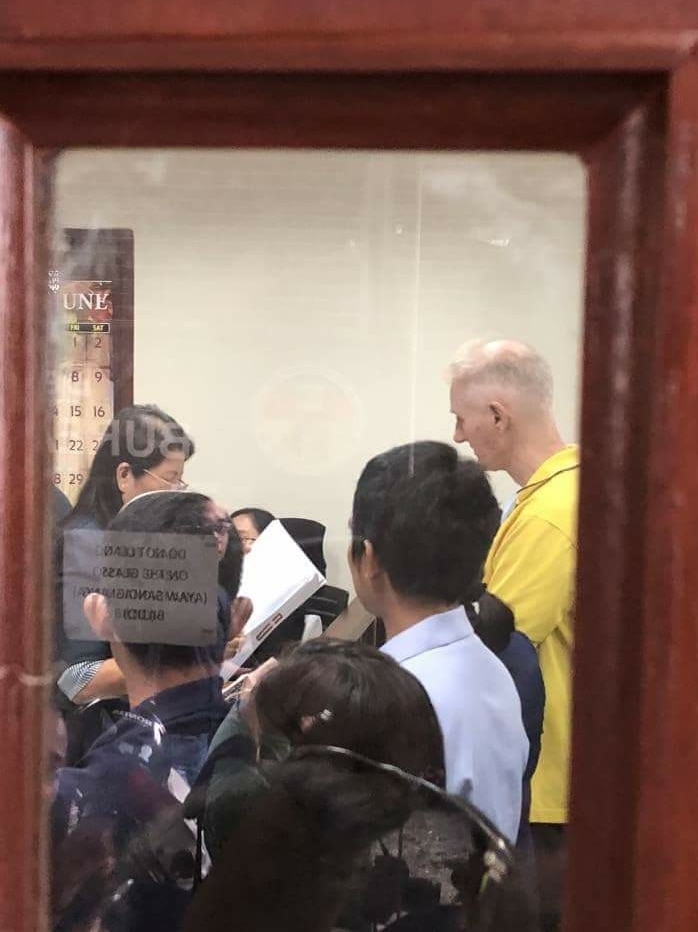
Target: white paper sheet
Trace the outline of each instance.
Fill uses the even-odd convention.
[[[245,557],[239,595],[247,597],[252,601],[253,611],[243,630],[245,640],[241,648],[235,656],[223,664],[222,673],[224,680],[230,679],[267,637],[294,611],[327,581],[288,533],[279,520],[274,520],[261,534]]]

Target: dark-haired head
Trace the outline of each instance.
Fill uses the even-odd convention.
[[[352,536],[350,563],[357,593],[368,607],[373,610],[367,584],[383,573],[396,596],[421,603],[459,604],[476,585],[491,540],[493,516],[498,507],[487,478],[477,462],[459,459],[454,448],[444,443],[423,441],[394,448],[369,460],[360,476],[354,496],[351,522]]]
[[[323,550],[326,526],[312,519],[298,518],[280,518],[281,523],[287,532],[303,551],[316,568],[324,575],[326,574],[327,566]]]
[[[255,507],[245,507],[231,513],[230,517],[237,530],[242,542],[244,552],[248,552],[258,537],[271,522],[275,520],[275,516],[270,511]]]
[[[442,781],[444,769],[442,738],[436,715],[420,682],[387,655],[362,643],[317,638],[293,648],[257,686],[254,695],[255,710],[261,730],[284,735],[292,745],[317,744],[341,746],[375,760],[386,762],[436,782]]]
[[[136,405],[119,410],[105,432],[93,459],[89,474],[73,510],[66,520],[68,526],[78,518],[90,517],[103,529],[127,501],[144,492],[180,488],[184,463],[194,454],[194,443],[175,419],[154,405]]]
[[[110,531],[142,533],[180,534],[210,536],[216,541],[220,532],[220,508],[208,497],[200,493],[165,491],[143,494],[130,501],[108,525]],[[93,594],[87,597],[85,611],[94,629],[103,632],[110,641],[119,643],[141,668],[151,673],[168,669],[184,670],[205,664],[214,666],[222,661],[223,643],[204,648],[190,644],[136,643],[125,641],[119,636],[118,623],[113,620],[109,602],[104,596]],[[237,592],[242,566],[242,551],[237,535],[233,532],[228,536],[225,554],[232,592]]]

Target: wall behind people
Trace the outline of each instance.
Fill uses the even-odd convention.
[[[468,338],[505,336],[530,341],[552,364],[556,388],[556,416],[566,439],[577,439],[585,200],[585,172],[577,158],[557,154],[495,153],[440,154],[347,152],[75,150],[60,157],[56,172],[57,227],[128,227],[135,233],[135,399],[163,404],[194,435],[198,448],[186,474],[189,482],[232,508],[256,503],[278,514],[313,517],[327,525],[328,576],[335,584],[349,586],[345,555],[351,496],[361,465],[376,452],[414,438],[452,439],[453,424],[442,373],[455,347]],[[514,491],[507,477],[497,476],[494,486],[502,502]]]

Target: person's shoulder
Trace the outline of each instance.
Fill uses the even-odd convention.
[[[538,488],[531,497],[531,502],[542,503],[548,508],[565,508],[576,507],[579,491],[579,469],[572,469],[556,474]]]
[[[470,653],[460,642],[452,642],[431,647],[421,652],[400,660],[400,665],[420,681],[440,716],[447,708],[458,705],[458,697],[462,683],[468,679],[468,672],[473,664]]]
[[[508,677],[506,670],[495,654],[474,633],[469,636],[434,646],[401,662],[403,666],[419,678],[426,676],[436,689],[452,690],[454,680],[459,683],[472,678],[473,670],[478,677]]]
[[[56,776],[54,807],[68,813],[75,807],[79,819],[88,809],[99,811],[109,807],[117,779],[117,769],[114,765],[114,756],[110,755],[108,746],[98,747],[96,742],[78,766],[66,767],[58,770]]]
[[[83,767],[63,767],[56,772],[55,793],[56,800],[65,806],[79,793],[84,794],[86,788],[86,784],[92,779],[92,775],[90,771]]]
[[[537,517],[571,536],[574,532],[576,524],[579,490],[579,468],[569,468],[554,475],[533,492],[524,504],[524,511],[530,515]]]
[[[517,683],[530,683],[534,685],[543,682],[538,654],[533,644],[527,636],[519,631],[514,631],[506,648],[498,654],[500,660]]]
[[[498,655],[502,662],[506,663],[509,658],[514,662],[524,665],[538,666],[538,654],[532,642],[526,635],[519,631],[514,631],[511,636],[507,645]]]
[[[83,530],[100,530],[102,529],[97,519],[94,515],[87,513],[80,513],[72,512],[65,520],[62,526],[62,531]]]
[[[213,755],[219,746],[226,742],[233,740],[242,744],[246,747],[248,741],[254,744],[251,732],[245,720],[237,707],[234,706],[229,709],[215,733],[209,747],[209,756]]]
[[[122,714],[116,723],[95,742],[85,756],[76,775],[66,775],[62,800],[74,800],[80,812],[113,812],[125,815],[139,811],[143,805],[158,808],[169,804],[172,797],[168,784],[174,764],[172,750],[161,725],[131,711]]]
[[[491,683],[494,688],[503,687],[505,691],[510,692],[511,677],[501,657],[489,649],[479,638],[475,638],[473,643],[470,647],[471,653],[471,662],[481,680]]]
[[[567,497],[552,494],[543,487],[522,504],[520,512],[512,523],[512,527],[520,534],[529,534],[537,537],[544,536],[552,541],[557,539],[560,546],[575,546],[577,525],[577,498]]]
[[[85,756],[83,769],[96,773],[119,771],[123,765],[134,763],[157,769],[157,763],[162,757],[164,770],[170,769],[166,764],[165,729],[161,723],[155,718],[134,710],[124,710],[116,713],[114,723],[92,745]]]
[[[65,520],[72,511],[72,504],[66,495],[56,486],[52,484],[52,494],[55,526],[59,527]]]
[[[473,727],[472,722],[479,721],[478,729],[488,742],[497,744],[514,742],[512,749],[516,755],[519,750],[519,740],[524,733],[521,718],[521,703],[513,678],[503,662],[475,636],[460,646],[461,655],[450,669],[439,670],[434,678],[432,702],[456,722],[469,721],[468,728]]]

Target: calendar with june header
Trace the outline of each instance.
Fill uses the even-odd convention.
[[[55,382],[52,421],[53,482],[74,503],[89,471],[92,458],[115,412],[133,401],[133,268],[134,246],[132,230],[67,229],[62,231],[57,254],[49,274],[49,288],[54,313],[53,328],[56,338]]]

